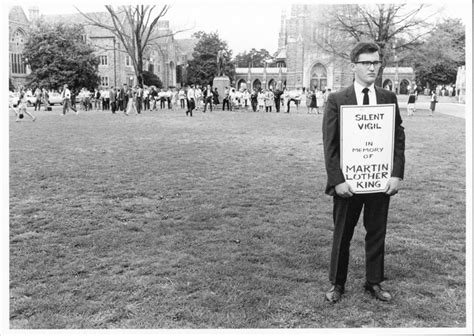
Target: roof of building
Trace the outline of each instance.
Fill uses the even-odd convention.
[[[22,7],[20,6],[14,6],[10,9],[9,14],[9,21],[11,22],[22,23],[28,23],[29,21]]]
[[[286,60],[287,55],[286,54],[286,48],[283,48],[279,50],[276,57],[274,57],[278,60]]]
[[[262,67],[252,67],[254,68],[250,68],[251,72],[251,74],[263,74],[264,70],[264,68]],[[280,68],[271,68],[267,67],[266,70],[267,74],[279,74],[279,72]],[[248,72],[249,68],[247,67],[245,68],[235,68],[236,74],[248,74]],[[282,74],[286,74],[287,70],[287,68],[283,67],[280,69],[282,70]]]

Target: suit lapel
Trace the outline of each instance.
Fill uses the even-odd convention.
[[[386,100],[386,95],[382,93],[382,91],[377,87],[375,87],[376,98],[377,100],[377,104],[383,104],[387,103]]]
[[[345,94],[345,102],[344,102],[340,105],[357,105],[357,99],[355,93],[354,85],[353,84],[346,89],[347,90]]]

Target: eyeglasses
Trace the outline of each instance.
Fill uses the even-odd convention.
[[[369,68],[372,64],[374,67],[378,67],[383,63],[380,61],[358,61],[356,62],[352,62],[356,64],[361,64],[367,68]]]

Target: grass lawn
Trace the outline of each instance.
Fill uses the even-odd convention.
[[[345,298],[335,306],[324,301],[324,293],[329,287],[328,272],[332,231],[332,199],[324,194],[325,176],[321,129],[322,115],[216,111],[187,118],[182,111],[147,112],[139,116],[112,115],[108,112],[89,111],[60,117],[57,107],[51,112],[37,112],[37,121],[14,122],[13,112],[10,121],[10,327],[31,329],[86,328],[359,328],[466,327],[465,238],[465,120],[439,114],[430,118],[426,110],[409,119],[402,110],[407,139],[405,180],[400,193],[392,199],[386,243],[386,287],[393,293],[394,301],[388,304],[376,301],[363,291],[364,275],[364,228],[359,222],[352,244],[349,275]]]

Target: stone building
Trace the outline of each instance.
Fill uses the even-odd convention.
[[[26,82],[26,78],[30,71],[29,67],[25,63],[23,55],[24,46],[26,42],[26,35],[30,25],[30,21],[21,7],[15,6],[9,11],[9,73],[12,83],[16,87],[23,86]],[[37,14],[37,9],[33,8],[30,11],[30,17],[34,18]]]
[[[324,15],[332,5],[312,4],[314,5],[292,5],[290,14],[282,13],[278,41],[278,49],[275,59],[278,68],[282,68],[282,85],[289,89],[304,88],[323,90],[330,88],[334,91],[352,84],[353,77],[348,60],[340,58],[324,51],[317,42],[333,33],[328,30]],[[387,67],[384,71],[382,79],[383,86],[402,93],[406,93],[408,87],[413,87],[415,79],[413,69],[409,68]],[[237,87],[243,83],[262,83],[264,68],[254,68],[250,69],[238,68],[236,72],[236,83]],[[281,72],[273,68],[266,68],[267,75],[271,72]],[[272,84],[269,78],[263,87],[268,89]],[[346,5],[345,10],[351,10]],[[252,75],[248,77],[249,70]]]
[[[283,67],[274,68],[270,68],[236,68],[236,80],[235,85],[238,89],[245,88],[252,88],[256,89],[265,88],[280,88],[285,86],[286,77],[286,73],[287,69]]]
[[[73,14],[40,16],[38,9],[30,9],[30,18],[27,18],[21,6],[15,6],[10,11],[9,19],[10,41],[10,75],[15,86],[25,85],[29,69],[24,64],[21,57],[25,41],[25,35],[29,27],[36,19],[43,18],[50,23],[67,23],[72,22],[85,25],[85,40],[95,47],[95,54],[99,59],[98,73],[101,86],[105,87],[114,86],[120,86],[125,83],[129,85],[135,85],[137,81],[131,59],[128,55],[118,39],[108,30],[91,25],[81,13]],[[156,32],[157,36],[163,36],[155,40],[147,49],[144,56],[144,69],[158,76],[161,80],[164,87],[180,86],[183,80],[185,66],[191,57],[196,42],[192,39],[182,41],[175,39],[169,27],[169,22],[164,20],[159,22]],[[87,13],[103,22],[110,21],[110,17],[107,12]]]

